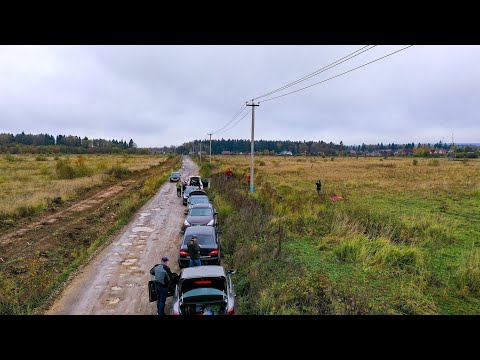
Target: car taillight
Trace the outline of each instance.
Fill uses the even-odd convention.
[[[218,250],[214,250],[210,252],[207,254],[210,256],[218,255],[219,253],[219,251]]]
[[[213,282],[210,280],[198,280],[193,283],[197,284],[202,285],[208,284],[210,284]]]
[[[229,309],[228,310],[226,315],[234,315],[235,311],[235,309],[236,308],[232,307]]]
[[[180,250],[180,256],[190,256],[189,252],[188,252],[184,250]]]

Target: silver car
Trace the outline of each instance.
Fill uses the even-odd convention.
[[[235,274],[235,270],[225,271],[224,266],[208,265],[203,266],[186,268],[181,271],[178,282],[175,288],[172,301],[172,315],[235,315],[235,293],[231,275]]]
[[[181,175],[179,172],[172,172],[170,176],[170,182],[176,182],[180,181]]]

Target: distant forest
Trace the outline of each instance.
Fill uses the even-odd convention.
[[[285,151],[290,151],[294,155],[303,153],[315,155],[323,154],[328,155],[337,155],[352,150],[360,152],[369,152],[377,150],[386,150],[413,149],[416,147],[441,148],[449,150],[451,146],[441,141],[435,144],[419,144],[415,145],[415,143],[399,144],[392,143],[386,144],[381,143],[365,145],[367,144],[347,146],[341,141],[338,145],[331,142],[327,143],[323,141],[293,141],[255,140],[255,151],[259,152],[275,154]],[[221,154],[225,151],[236,153],[250,153],[250,140],[222,139],[220,140],[212,140],[212,154]],[[186,154],[192,151],[196,152],[200,151],[200,142],[203,151],[209,152],[210,140],[196,140],[192,142],[185,143],[175,149],[175,152],[179,154]]]
[[[0,153],[9,154],[31,153],[50,154],[64,153],[77,154],[115,154],[119,153],[140,154],[182,154],[197,153],[201,150],[205,154],[209,153],[210,140],[196,140],[184,143],[179,146],[167,146],[151,148],[139,148],[131,138],[129,142],[122,140],[89,139],[71,135],[27,134],[23,132],[19,134],[0,133]],[[344,145],[342,141],[338,144],[332,142],[314,141],[266,140],[255,140],[255,152],[264,155],[274,155],[284,152],[289,152],[293,155],[333,155],[348,156],[362,154],[384,153],[390,151],[404,150],[418,156],[428,156],[430,150],[435,149],[454,150],[457,156],[474,157],[480,156],[480,148],[474,145],[462,145],[454,146],[440,141],[434,144],[409,143],[403,144],[390,143],[386,144],[380,143],[376,144]],[[250,140],[238,139],[217,139],[212,141],[212,154],[218,155],[226,152],[234,154],[244,153],[250,153]]]
[[[132,138],[129,142],[121,140],[89,139],[86,137],[82,138],[77,136],[67,135],[59,135],[55,136],[47,134],[26,134],[23,132],[19,134],[0,133],[0,153],[8,153],[12,154],[25,153],[40,153],[44,154],[53,153],[70,153],[74,154],[97,153],[107,154],[110,153],[149,153],[148,149],[139,149]]]

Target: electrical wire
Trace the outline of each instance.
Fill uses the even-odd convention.
[[[367,45],[337,60],[332,63],[321,68],[301,78],[281,87],[277,89],[256,97],[252,100],[257,100],[261,98],[286,89],[297,84],[317,75],[343,63],[363,53],[372,49],[378,45]]]
[[[220,134],[224,133],[230,130],[234,127],[249,114],[252,110],[250,109],[247,113],[230,127],[227,129],[226,129],[219,133]]]
[[[329,78],[310,85],[290,92],[261,101],[262,102],[266,102],[272,100],[292,94],[311,87],[320,84],[338,77],[358,69],[368,65],[385,58],[413,46],[414,45],[410,45],[401,49],[386,55],[369,62],[337,75]]]

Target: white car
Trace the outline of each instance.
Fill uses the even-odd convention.
[[[200,176],[196,175],[194,176],[190,176],[187,181],[187,186],[197,186],[201,189],[203,189],[203,184]]]

